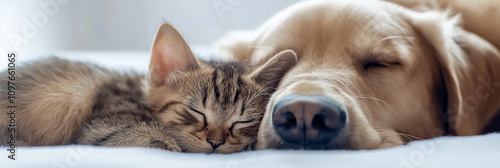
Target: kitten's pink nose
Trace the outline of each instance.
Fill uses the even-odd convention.
[[[207,140],[211,145],[214,150],[221,145],[224,144],[224,131],[221,131],[224,129],[215,128],[217,129],[210,130],[207,136]]]
[[[223,140],[209,139],[206,140],[211,144],[211,145],[213,149],[215,149],[219,146],[223,144],[224,142]]]

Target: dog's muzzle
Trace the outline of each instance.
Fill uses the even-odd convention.
[[[322,96],[289,95],[278,101],[273,108],[272,122],[275,130],[283,142],[287,144],[288,148],[309,149],[326,149],[331,148],[332,142],[339,138],[340,135],[347,122],[345,108],[342,107],[340,103],[328,97]]]

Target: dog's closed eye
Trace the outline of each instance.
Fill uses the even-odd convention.
[[[401,64],[397,56],[392,53],[393,52],[383,51],[378,51],[374,48],[370,48],[370,49],[364,51],[364,53],[360,54],[358,58],[359,58],[360,64],[364,71],[370,71],[375,70],[392,68]],[[388,47],[384,47],[382,48],[386,48]]]
[[[389,68],[393,66],[400,65],[400,63],[398,62],[389,62],[373,61],[366,61],[363,65],[364,70],[366,71],[375,69],[384,68]]]
[[[375,68],[386,68],[390,66],[384,63],[372,61],[369,62],[365,63],[363,67],[364,67],[364,70],[367,70]]]

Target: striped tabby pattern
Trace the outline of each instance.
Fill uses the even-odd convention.
[[[57,58],[47,59],[19,67],[16,83],[18,110],[16,116],[17,124],[16,128],[17,140],[32,146],[78,144],[104,146],[130,146],[159,148],[175,151],[215,153],[230,153],[250,149],[254,143],[269,95],[278,84],[280,79],[296,62],[296,55],[291,51],[280,52],[265,64],[251,71],[241,64],[234,62],[204,62],[196,58],[178,32],[171,25],[165,24],[160,27],[153,43],[149,74],[121,73],[90,64],[79,62],[73,62]],[[5,111],[7,94],[7,90],[0,90],[0,110]],[[9,123],[9,115],[0,115],[0,129],[5,130]],[[0,82],[5,83],[7,73],[3,72],[0,76]],[[9,139],[8,135],[3,130],[0,139]]]

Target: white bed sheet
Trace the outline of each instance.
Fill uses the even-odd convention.
[[[345,150],[327,151],[281,150],[273,150],[253,151],[230,154],[200,154],[178,153],[163,150],[142,148],[114,148],[72,145],[68,146],[46,147],[22,147],[16,148],[16,160],[9,160],[5,148],[0,149],[6,154],[0,159],[1,168],[22,167],[53,167],[57,168],[74,167],[87,167],[91,168],[98,167],[121,167],[125,168],[148,167],[160,167],[179,168],[183,167],[198,168],[279,168],[302,167],[306,168],[319,167],[344,167],[355,168],[359,167],[382,168],[415,168],[419,167],[426,168],[460,167],[467,168],[500,168],[500,133],[487,135],[464,137],[443,137],[427,140],[413,142],[406,145],[388,149],[376,150],[349,151]]]

